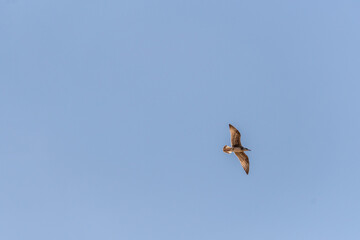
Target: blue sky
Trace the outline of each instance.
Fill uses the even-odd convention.
[[[130,239],[356,239],[360,237],[359,147],[360,97],[360,39],[358,1],[78,1],[44,1],[0,0],[0,131],[0,238],[9,240],[22,239]],[[246,175],[236,157],[222,152],[222,146],[230,144],[229,122],[242,132],[242,144],[250,149],[250,174]]]

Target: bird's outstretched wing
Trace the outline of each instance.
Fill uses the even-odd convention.
[[[235,152],[236,156],[239,158],[240,162],[246,173],[247,175],[249,172],[249,159],[247,155],[243,152]]]
[[[241,140],[240,142],[241,135],[239,131],[233,126],[230,123],[229,125],[231,136],[231,141],[232,147],[240,147],[241,145]]]

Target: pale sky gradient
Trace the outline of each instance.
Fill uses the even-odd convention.
[[[0,239],[9,240],[68,240],[122,239],[126,240],[235,239],[317,240],[360,239],[360,161],[358,152],[360,145],[360,1],[331,1],[319,0],[296,1],[157,1],[115,0],[93,1],[0,0]],[[229,122],[241,131],[243,146],[250,148],[250,172],[247,177],[236,156],[222,153],[222,146],[230,144]]]

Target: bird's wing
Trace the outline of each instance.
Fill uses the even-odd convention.
[[[231,141],[232,147],[240,147],[241,145],[241,140],[240,142],[241,135],[239,131],[233,126],[230,123],[229,125],[231,136]]]
[[[240,162],[246,173],[247,175],[249,172],[249,159],[247,155],[243,152],[235,152],[236,156],[239,158]]]

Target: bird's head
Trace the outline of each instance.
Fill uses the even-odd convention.
[[[244,148],[244,151],[252,151],[250,149],[246,148]]]

